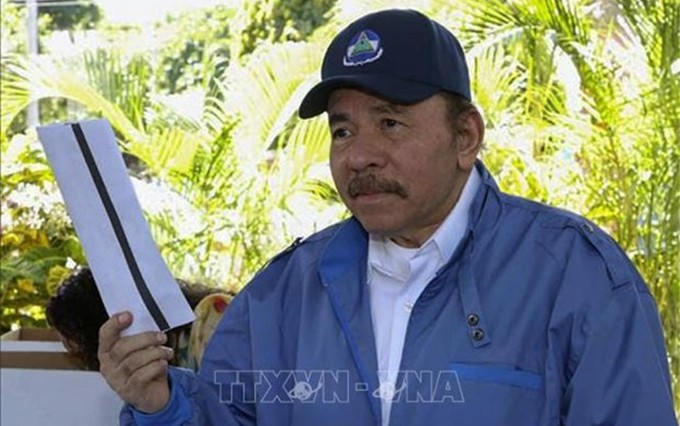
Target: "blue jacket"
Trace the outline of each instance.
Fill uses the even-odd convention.
[[[595,425],[676,426],[662,330],[654,300],[636,270],[616,243],[597,227],[579,216],[501,193],[481,162],[477,163],[483,182],[471,208],[467,233],[452,256],[423,292],[411,312],[391,415],[391,426],[441,425],[492,426],[586,426]],[[380,426],[381,416],[376,354],[366,281],[367,233],[354,218],[321,231],[275,257],[233,301],[206,350],[199,375],[181,369],[170,369],[171,401],[161,413],[145,416],[125,406],[121,414],[121,424],[156,425],[271,425]]]

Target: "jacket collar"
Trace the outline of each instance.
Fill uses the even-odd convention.
[[[480,174],[482,183],[474,199],[470,208],[468,227],[472,232],[478,232],[495,226],[501,214],[502,206],[500,201],[501,193],[497,184],[492,176],[481,160],[477,160],[475,166]]]

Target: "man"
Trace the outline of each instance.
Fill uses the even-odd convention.
[[[669,373],[659,320],[653,299],[628,259],[611,239],[584,218],[501,193],[477,156],[485,134],[481,116],[470,102],[469,76],[462,49],[452,33],[416,11],[390,10],[367,15],[343,30],[332,42],[323,61],[322,81],[307,94],[298,111],[303,119],[327,111],[332,138],[330,160],[334,183],[354,217],[313,235],[274,258],[234,300],[207,348],[199,376],[169,367],[162,333],[146,333],[121,339],[120,333],[132,320],[128,314],[116,315],[101,328],[99,356],[106,381],[129,403],[120,418],[123,424],[156,425],[449,425],[674,425]]]

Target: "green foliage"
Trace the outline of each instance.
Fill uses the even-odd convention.
[[[0,46],[3,56],[11,52],[26,52],[26,35],[25,31],[26,23],[26,14],[25,10],[17,4],[7,0],[0,0],[0,29],[1,35]]]
[[[245,0],[234,23],[234,37],[232,51],[236,57],[253,52],[259,43],[268,42],[300,41],[305,39],[328,20],[327,14],[337,0]]]
[[[84,262],[82,250],[71,225],[41,148],[36,142],[35,135],[27,136],[20,135],[14,138],[3,152],[1,160],[2,180],[0,199],[2,234],[0,241],[1,278],[0,299],[2,309],[0,332],[8,331],[11,325],[16,323],[36,326],[45,325],[44,306],[48,297],[76,263]]]
[[[30,102],[45,97],[67,98],[80,103],[90,115],[100,115],[110,121],[120,139],[122,150],[143,162],[142,174],[148,182],[138,183],[143,204],[160,248],[176,275],[226,286],[242,286],[276,249],[284,246],[290,234],[272,232],[276,228],[294,232],[289,225],[278,225],[290,218],[292,211],[286,203],[290,196],[303,190],[305,176],[312,166],[324,157],[327,130],[322,120],[300,121],[294,116],[301,94],[298,89],[317,65],[319,50],[313,45],[298,44],[273,46],[264,45],[241,64],[232,66],[229,75],[217,84],[221,93],[216,96],[199,99],[194,108],[175,109],[169,99],[149,93],[148,76],[153,74],[149,64],[139,57],[125,58],[114,52],[98,51],[87,53],[79,60],[67,62],[14,58],[6,63],[7,72],[3,74],[3,129],[7,129],[15,116]],[[291,73],[281,75],[274,72],[274,64],[286,67]],[[203,110],[199,122],[186,111]]]
[[[78,30],[93,29],[103,17],[100,9],[95,3],[83,1],[80,1],[81,4],[59,5],[50,5],[46,2],[40,4],[38,11],[40,15],[48,17],[48,22],[47,29],[50,31],[65,30]]]
[[[240,65],[232,64],[229,73],[219,85],[221,93],[206,100],[203,118],[204,132],[211,136],[207,144],[201,144],[188,170],[169,173],[164,176],[170,186],[177,189],[195,208],[201,218],[202,229],[174,243],[180,246],[190,246],[200,259],[192,268],[201,276],[217,275],[227,277],[229,284],[237,287],[244,284],[248,277],[262,265],[277,247],[282,247],[290,235],[274,232],[278,221],[289,214],[286,202],[291,195],[301,191],[305,177],[313,165],[324,157],[326,128],[321,120],[299,121],[293,115],[300,96],[298,87],[315,66],[317,51],[314,46],[300,44],[282,46],[264,45]],[[283,75],[272,72],[274,64],[292,71]],[[187,250],[178,250],[177,254],[182,257]],[[178,265],[188,263],[178,258]]]
[[[207,88],[213,79],[217,79],[221,76],[229,62],[230,28],[229,22],[236,13],[231,7],[223,6],[218,6],[211,8],[201,9],[167,17],[164,23],[157,24],[155,30],[159,36],[167,40],[159,51],[160,62],[157,67],[159,73],[157,86],[162,91],[177,93],[196,87]]]
[[[99,7],[92,3],[75,4],[64,6],[51,6],[41,3],[38,9],[38,23],[39,39],[56,30],[76,30],[93,29],[102,17]],[[26,35],[27,15],[25,4],[10,0],[0,0],[0,29],[2,36],[0,44],[3,56],[10,53],[26,53],[27,33]]]

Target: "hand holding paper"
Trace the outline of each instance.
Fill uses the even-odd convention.
[[[122,399],[131,404],[138,410],[147,413],[154,413],[163,408],[169,400],[170,392],[167,370],[168,361],[172,358],[173,354],[170,348],[159,346],[166,342],[166,335],[160,332],[147,332],[121,338],[121,332],[130,325],[132,319],[128,313],[113,315],[100,329],[100,335],[98,356],[100,363],[100,370],[109,385]]]

